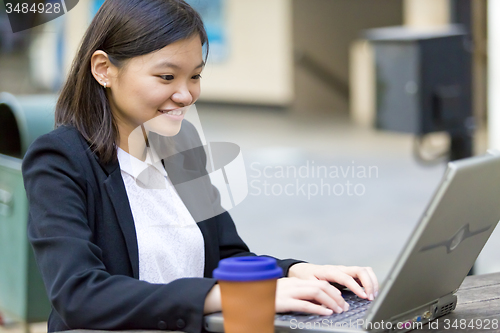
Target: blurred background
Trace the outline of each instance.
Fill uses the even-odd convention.
[[[500,149],[500,65],[500,21],[500,0],[188,0],[202,14],[209,36],[211,53],[202,78],[202,94],[196,105],[207,141],[228,141],[240,145],[246,167],[249,190],[247,198],[230,211],[240,234],[254,252],[284,258],[292,257],[315,263],[372,266],[381,281],[385,278],[432,196],[444,172],[447,161],[484,153],[491,148]],[[0,224],[0,324],[0,330],[46,331],[45,324],[27,326],[22,323],[43,322],[45,308],[29,246],[25,239],[25,199],[19,194],[18,211],[13,208],[14,190],[23,192],[18,164],[31,140],[53,127],[53,104],[86,28],[104,0],[81,0],[67,14],[33,29],[12,33],[4,8],[0,8],[0,112],[0,195],[0,218],[15,223],[16,227]],[[500,232],[497,228],[474,266],[473,273],[480,274],[500,271]]]

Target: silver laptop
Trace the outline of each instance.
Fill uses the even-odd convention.
[[[299,313],[276,314],[275,332],[377,332],[381,331],[404,332],[420,328],[427,323],[454,310],[457,302],[456,291],[464,280],[495,227],[500,219],[500,154],[491,153],[487,155],[469,158],[448,163],[448,168],[434,196],[380,289],[378,297],[372,302],[362,300],[350,292],[346,292],[345,297],[352,306],[347,312],[330,316],[321,316]],[[223,332],[223,318],[220,312],[205,317],[205,329],[212,332]]]

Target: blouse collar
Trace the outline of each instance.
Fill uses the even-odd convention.
[[[167,176],[167,173],[163,165],[162,161],[152,146],[146,148],[146,157],[145,162],[133,156],[125,151],[119,147],[117,147],[117,155],[120,167],[121,170],[132,176],[136,180],[142,172],[150,166],[156,168],[162,175]]]

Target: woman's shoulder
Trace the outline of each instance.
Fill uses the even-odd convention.
[[[79,140],[83,137],[75,126],[71,125],[61,125],[56,128],[50,132],[46,134],[39,137],[38,139],[39,139],[45,136],[54,139],[58,138],[57,139],[65,141],[72,140]]]
[[[65,165],[66,166],[72,165],[76,169],[81,169],[83,160],[88,158],[86,150],[90,150],[85,140],[78,130],[73,126],[64,125],[58,127],[50,132],[35,139],[28,149],[23,160],[23,170],[29,166],[44,164],[59,166]]]
[[[61,125],[55,129],[50,132],[43,135],[34,140],[28,149],[27,154],[31,151],[35,149],[46,148],[50,148],[67,149],[74,152],[79,149],[77,147],[82,146],[81,143],[85,141],[79,131],[74,126],[68,125]]]

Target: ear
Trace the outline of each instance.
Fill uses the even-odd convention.
[[[111,78],[114,67],[111,63],[107,55],[104,51],[98,50],[93,53],[91,60],[91,70],[92,74],[98,83],[103,86],[109,88],[111,85]]]

